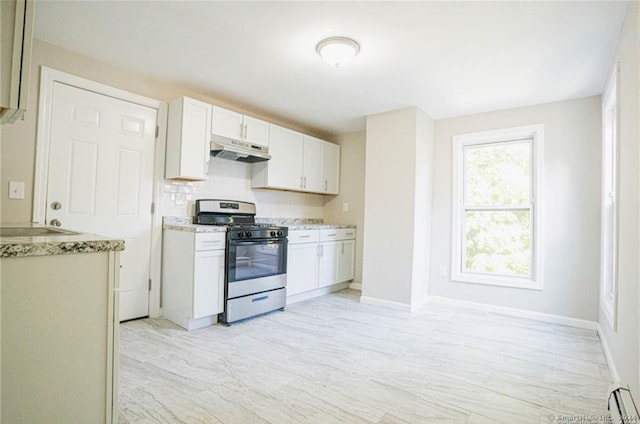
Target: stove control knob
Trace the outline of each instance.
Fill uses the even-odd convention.
[[[248,230],[245,234],[247,238],[251,238],[252,237],[252,233],[249,231]]]
[[[275,231],[271,231],[270,234],[271,237],[275,237],[276,236],[276,232]]]
[[[281,237],[283,236],[283,232],[282,231],[278,231],[277,234],[280,238]]]
[[[239,238],[243,238],[244,237],[244,233],[243,232],[239,232],[238,235]]]

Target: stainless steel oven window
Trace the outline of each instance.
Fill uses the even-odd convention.
[[[270,241],[242,241],[232,240],[229,242],[228,257],[228,282],[230,283],[282,274],[286,273],[286,268],[287,244],[286,240]]]

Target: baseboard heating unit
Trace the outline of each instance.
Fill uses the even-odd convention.
[[[609,388],[608,408],[612,421],[610,422],[617,424],[629,424],[640,423],[640,416],[637,408],[628,386],[616,383]]]

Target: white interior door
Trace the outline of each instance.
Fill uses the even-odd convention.
[[[125,240],[125,250],[121,253],[120,298],[120,321],[147,316],[149,307],[149,274],[152,215],[151,211],[153,180],[153,167],[157,110],[56,82],[53,90],[50,149],[48,175],[46,220],[49,225],[54,220],[61,222],[61,228],[97,234]]]

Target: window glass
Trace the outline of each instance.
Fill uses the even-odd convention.
[[[529,204],[531,197],[531,166],[530,143],[526,142],[502,143],[468,147],[465,150],[465,205],[516,205]]]

